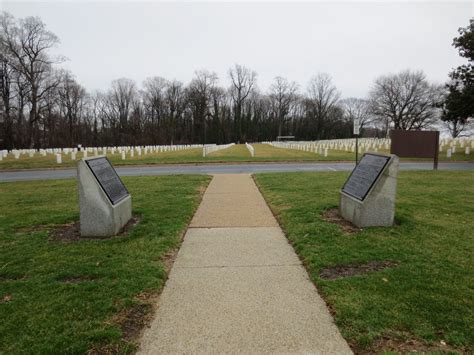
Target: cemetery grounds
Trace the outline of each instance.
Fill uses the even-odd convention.
[[[445,171],[403,172],[399,174],[395,226],[390,228],[367,228],[359,230],[335,223],[325,212],[337,207],[339,190],[348,176],[348,172],[257,174],[254,178],[292,245],[306,267],[310,276],[329,307],[342,334],[356,353],[378,352],[382,350],[474,352],[474,287],[473,239],[474,173],[470,171],[451,172]],[[173,257],[210,177],[191,175],[123,178],[133,197],[133,212],[141,221],[125,235],[103,240],[78,240],[58,232],[69,227],[79,220],[76,180],[0,183],[0,250],[0,353],[50,353],[56,351],[72,353],[117,352],[126,353],[135,351],[140,330],[153,313],[153,303],[165,282]]]
[[[187,164],[220,163],[285,162],[319,162],[342,161],[355,161],[355,153],[349,149],[328,149],[326,157],[324,151],[318,152],[302,150],[311,143],[302,144],[300,149],[279,148],[268,144],[256,143],[251,144],[255,151],[254,158],[244,144],[237,144],[228,148],[213,152],[203,157],[202,148],[196,148],[173,151],[150,151],[145,154],[144,148],[140,148],[140,156],[138,152],[138,146],[134,150],[133,156],[128,150],[123,160],[121,153],[116,149],[113,153],[109,147],[106,155],[114,166],[141,165],[168,164]],[[71,153],[62,153],[61,164],[57,163],[55,154],[51,153],[44,155],[36,152],[31,156],[25,152],[16,159],[11,152],[0,161],[0,171],[7,170],[62,168],[75,167],[76,161],[71,159]],[[448,159],[447,154],[448,145],[443,145],[439,154],[439,160],[443,162],[460,162],[465,161],[474,162],[474,149],[471,149],[470,154],[466,154],[464,149],[459,142],[455,142],[456,150]],[[376,151],[383,154],[389,153],[389,149],[382,144]],[[432,161],[429,159],[401,158],[402,161]],[[76,154],[76,159],[80,159],[84,156],[81,151]],[[94,156],[94,152],[91,148],[88,157]],[[360,151],[359,157],[365,152],[365,148]],[[100,147],[97,154],[104,154]]]

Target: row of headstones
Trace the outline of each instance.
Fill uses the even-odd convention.
[[[390,147],[390,139],[384,138],[359,138],[357,143],[355,138],[348,139],[323,140],[312,142],[303,142],[307,144],[321,145],[325,148],[332,150],[350,152],[348,151],[355,152],[356,146],[357,145],[360,151],[369,151],[367,150],[377,151],[380,149],[388,150]]]
[[[313,152],[318,154],[323,155],[326,157],[328,156],[328,148],[324,148],[324,151],[322,147],[323,146],[315,146],[308,144],[297,143],[275,142],[263,142],[264,144],[268,144],[274,147],[278,148],[289,149],[300,150],[309,152]]]
[[[446,149],[446,154],[447,158],[451,158],[452,156],[452,154],[456,153],[456,146],[451,146],[451,147]],[[466,155],[470,155],[471,149],[471,147],[469,146],[465,146],[464,149],[464,154]],[[443,149],[440,145],[439,150],[441,153],[443,150]],[[474,141],[472,145],[473,150],[474,148]]]
[[[355,139],[339,139],[337,140],[326,140],[310,142],[264,142],[274,146],[289,149],[295,149],[315,153],[326,156],[328,150],[336,150],[348,152],[355,152],[356,146]],[[443,139],[440,141],[439,150],[441,153],[447,145],[446,153],[448,158],[449,158],[455,153],[458,146],[463,150],[465,155],[469,155],[471,150],[474,149],[474,139],[470,138],[463,138],[459,139]],[[390,139],[366,138],[359,139],[358,148],[359,153],[371,151],[376,152],[380,149],[390,150]]]
[[[247,149],[249,150],[251,157],[254,157],[255,155],[255,150],[253,146],[247,143],[245,143]]]
[[[313,152],[327,157],[329,150],[343,151],[348,152],[355,152],[356,147],[356,143],[355,139],[340,139],[336,140],[307,141],[295,142],[264,142],[275,147],[300,150],[308,152]],[[388,150],[390,147],[390,139],[366,138],[361,138],[358,143],[358,150],[360,153],[370,151],[378,152],[379,149],[383,149]]]
[[[120,153],[123,161],[126,159],[126,155],[129,154],[132,159],[136,152],[138,156],[145,155],[149,153],[179,151],[188,149],[201,148],[203,145],[197,144],[195,145],[177,145],[155,146],[142,146],[124,147],[120,146],[108,147],[85,147],[80,149],[76,148],[53,148],[34,150],[36,149],[6,150],[0,151],[0,161],[7,157],[11,153],[15,159],[19,159],[21,155],[27,155],[33,159],[37,152],[42,156],[46,156],[53,153],[56,157],[56,162],[61,165],[62,161],[62,154],[70,155],[71,160],[76,160],[78,152],[80,151],[83,157],[87,159],[89,153],[94,154],[94,156]]]
[[[232,143],[228,144],[220,145],[212,144],[203,146],[203,152],[202,150],[203,157],[205,157],[209,154],[213,152],[228,148],[234,145],[235,145],[235,143]]]
[[[440,140],[439,147],[439,152],[446,150],[446,154],[447,158],[451,158],[452,154],[456,153],[458,146],[462,152],[463,150],[465,155],[470,155],[471,149],[474,149],[474,138],[457,138],[455,139],[444,139]]]
[[[462,138],[446,138],[440,139],[439,145],[442,146],[450,146],[448,147],[459,146],[460,148],[464,148],[467,146],[471,146],[469,147],[474,148],[474,137],[464,137]]]

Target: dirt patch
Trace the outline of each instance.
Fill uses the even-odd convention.
[[[1,275],[0,273],[0,282],[18,281],[26,280],[26,275]]]
[[[178,253],[179,249],[174,249],[164,254],[160,259],[161,262],[163,263],[167,274],[169,274],[170,271],[173,265]],[[182,240],[184,236],[184,232],[183,235],[181,238],[181,240]]]
[[[143,292],[135,297],[135,304],[128,308],[124,309],[114,316],[109,321],[105,322],[110,325],[115,325],[119,327],[122,333],[122,342],[128,343],[127,348],[135,348],[138,346],[138,342],[144,329],[152,320],[157,306],[158,292]],[[94,347],[87,352],[88,355],[119,354],[124,352],[123,344],[102,344]]]
[[[1,297],[0,298],[0,304],[4,303],[8,303],[8,302],[12,301],[12,296],[11,294],[7,294]]]
[[[99,278],[94,276],[80,275],[78,276],[66,277],[57,279],[58,282],[69,284],[75,284],[83,282],[97,281]]]
[[[138,304],[128,309],[126,314],[122,321],[118,323],[122,331],[123,339],[127,341],[131,341],[137,338],[140,334],[145,325],[151,320],[153,308],[151,304],[147,304]]]
[[[356,346],[351,346],[355,354],[366,354],[370,355],[380,354],[386,352],[392,352],[400,354],[417,353],[421,353],[428,354],[426,353],[449,354],[460,354],[469,353],[464,349],[458,349],[454,348],[442,341],[437,342],[430,344],[428,344],[421,340],[413,339],[404,340],[392,338],[387,336],[378,339],[368,348],[363,349]]]
[[[339,225],[341,227],[342,231],[348,234],[354,234],[360,232],[362,229],[356,226],[350,222],[344,219],[340,214],[338,208],[330,208],[332,209],[327,209],[322,215],[323,219],[328,222],[331,223]]]
[[[206,190],[208,186],[206,185],[200,185],[196,190],[199,194],[199,195],[201,199]]]
[[[52,228],[52,226],[50,225],[35,225],[37,226],[28,227],[24,227],[18,228],[14,231],[17,233],[32,233],[37,232],[46,231]]]
[[[371,261],[373,262],[352,264],[340,265],[323,269],[319,274],[322,279],[331,280],[346,277],[364,274],[378,271],[382,270],[386,268],[394,267],[398,265],[398,263],[394,261]]]
[[[76,222],[65,224],[57,226],[52,226],[48,227],[49,233],[49,239],[54,241],[71,242],[81,240],[108,239],[118,237],[124,237],[128,236],[129,232],[141,221],[141,217],[135,214],[130,220],[121,230],[116,236],[106,237],[81,237],[80,232],[80,223]]]
[[[85,353],[88,355],[112,355],[124,353],[121,350],[120,344],[109,344],[101,347],[95,347],[91,349],[90,349]]]

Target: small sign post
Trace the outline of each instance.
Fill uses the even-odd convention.
[[[353,132],[356,138],[356,149],[355,147],[356,153],[356,166],[358,163],[358,139],[360,128],[360,122],[358,118],[354,119]]]

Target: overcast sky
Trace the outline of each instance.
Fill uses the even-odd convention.
[[[208,69],[217,73],[223,86],[228,86],[228,70],[235,62],[257,71],[259,88],[266,90],[275,76],[282,76],[298,82],[304,90],[309,77],[319,72],[328,72],[344,97],[365,97],[377,76],[406,69],[423,70],[431,81],[439,83],[445,82],[450,69],[464,62],[451,45],[459,27],[466,27],[474,13],[474,2],[450,2],[392,3],[370,2],[262,3],[242,2],[238,3],[160,2],[15,2],[0,0],[0,9],[8,11],[16,17],[40,16],[50,30],[60,37],[61,42],[56,51],[69,59],[63,65],[74,73],[78,81],[89,90],[106,89],[113,79],[124,77],[134,79],[139,85],[146,77],[157,76],[189,82],[195,70]]]

